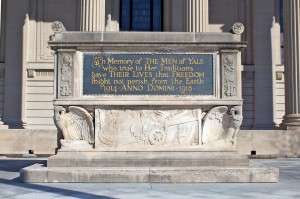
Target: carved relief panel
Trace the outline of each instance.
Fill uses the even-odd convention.
[[[201,127],[201,109],[187,110],[132,110],[128,109],[120,110],[111,110],[95,109],[95,116],[96,146],[108,148],[138,147],[179,146],[188,146],[199,145],[199,135]]]
[[[58,83],[57,92],[59,97],[66,97],[73,96],[73,64],[74,66],[73,59],[73,54],[71,53],[61,53],[59,54],[58,65]]]
[[[221,68],[223,72],[222,73],[222,94],[223,98],[232,97],[236,97],[237,95],[237,91],[238,87],[237,82],[237,74],[236,76],[237,70],[237,55],[233,53],[223,53],[221,56]]]

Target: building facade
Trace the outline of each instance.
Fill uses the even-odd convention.
[[[242,78],[244,106],[242,129],[274,129],[280,127],[286,113],[285,101],[285,76],[283,62],[282,47],[284,43],[280,32],[287,29],[282,27],[282,11],[283,5],[282,0],[150,0],[138,1],[129,0],[1,0],[1,18],[0,85],[0,113],[2,122],[10,128],[45,129],[56,129],[53,120],[54,72],[54,54],[48,47],[47,43],[52,32],[51,25],[53,21],[61,21],[68,31],[153,31],[153,35],[156,31],[179,32],[229,32],[233,24],[237,22],[244,23],[245,31],[242,36],[242,40],[248,42],[248,47],[242,52]],[[294,96],[293,92],[297,93],[293,100],[293,107],[289,108],[288,114],[299,113],[299,88],[292,82],[299,82],[296,75],[290,79],[290,85],[295,85],[288,90],[288,96]],[[292,0],[295,4],[285,6],[286,11],[299,4],[299,0]],[[300,119],[297,115],[286,123],[296,122]],[[299,26],[294,24],[285,24],[288,28],[292,26]],[[299,19],[299,6],[295,11]],[[291,61],[294,57],[288,57]],[[292,53],[300,53],[296,51]]]

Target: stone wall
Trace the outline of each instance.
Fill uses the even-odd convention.
[[[28,73],[27,81],[26,100],[26,120],[30,129],[56,129],[54,125],[53,118],[53,107],[54,109],[53,102],[54,90],[53,85],[54,87],[53,78],[53,70],[35,70]]]
[[[19,156],[23,155],[27,155],[31,153],[38,155],[54,155],[57,147],[57,134],[56,130],[13,130],[9,129],[5,130],[2,129],[0,132],[0,155],[15,155]]]
[[[267,157],[265,158],[274,157],[300,157],[300,132],[289,130],[286,131],[282,130],[241,130],[237,137],[237,142],[238,150],[240,154],[251,155],[252,150],[252,154],[256,154],[256,157]]]
[[[237,137],[237,145],[239,153],[245,155],[250,155],[255,152],[257,155],[252,157],[263,157],[267,158],[282,157],[300,157],[300,133],[295,131],[267,130],[241,130]],[[51,155],[55,154],[55,149],[57,146],[57,135],[56,130],[1,130],[0,133],[1,138],[0,143],[0,155],[18,155],[29,154],[29,150],[33,150],[35,155]]]

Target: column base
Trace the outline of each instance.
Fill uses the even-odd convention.
[[[300,114],[292,114],[284,116],[283,123],[284,129],[289,130],[300,130]]]

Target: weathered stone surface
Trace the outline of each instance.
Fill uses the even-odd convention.
[[[247,156],[242,156],[234,152],[210,152],[186,150],[177,151],[173,150],[174,151],[132,151],[122,152],[113,151],[109,152],[109,151],[104,152],[100,151],[61,151],[56,155],[49,158],[47,164],[48,167],[186,167],[209,166],[249,166],[249,161]]]
[[[74,43],[83,44],[87,44],[91,42],[95,44],[99,43],[114,42],[127,42],[142,43],[146,42],[157,43],[161,42],[180,43],[188,42],[192,43],[197,42],[208,42],[214,44],[220,42],[236,42],[236,43],[240,42],[241,37],[239,35],[235,35],[230,33],[189,33],[175,32],[171,33],[165,32],[158,32],[154,34],[150,32],[132,32],[128,33],[124,32],[104,32],[101,34],[93,32],[62,32],[62,33],[55,35],[55,41],[51,41],[50,44],[51,45],[58,43],[65,43],[69,45],[73,45]]]
[[[61,106],[55,106],[55,116],[54,120],[57,127],[63,139],[60,140],[62,148],[92,148],[92,144],[94,143],[94,130],[93,117],[84,109],[80,107],[72,106],[69,107],[68,113],[66,113],[66,109]]]
[[[251,155],[251,151],[255,151],[257,157],[298,157],[300,154],[300,135],[299,131],[289,130],[244,130],[239,133],[237,144],[238,150],[240,154]]]
[[[95,119],[97,147],[116,149],[121,148],[121,149],[128,148],[142,150],[146,150],[150,147],[164,147],[173,148],[176,146],[195,146],[200,145],[199,141],[201,133],[201,120],[202,122],[201,110],[196,109],[188,110],[183,109],[181,110],[144,110],[146,109],[138,110],[134,109],[116,110],[112,110],[96,109],[95,111],[96,119]]]
[[[24,168],[20,170],[20,180],[23,182],[48,182],[48,178],[47,175],[48,173],[45,166],[41,164],[34,164],[34,165]]]
[[[1,145],[0,150],[0,154],[9,155],[15,155],[28,154],[31,149],[35,154],[40,155],[51,155],[55,154],[55,150],[57,147],[57,130],[34,130],[26,129],[22,130],[18,129],[19,130],[13,129],[2,129],[0,132],[0,138],[1,136],[0,145]]]
[[[41,182],[94,182],[103,182],[144,183],[150,182],[161,183],[184,183],[191,182],[195,183],[200,182],[242,182],[246,183],[263,182],[278,182],[279,175],[279,171],[277,168],[271,167],[256,163],[249,166],[239,167],[176,167],[178,168],[170,167],[120,167],[116,168],[112,167],[53,167],[31,166],[21,170],[21,180],[24,182],[34,183]]]

